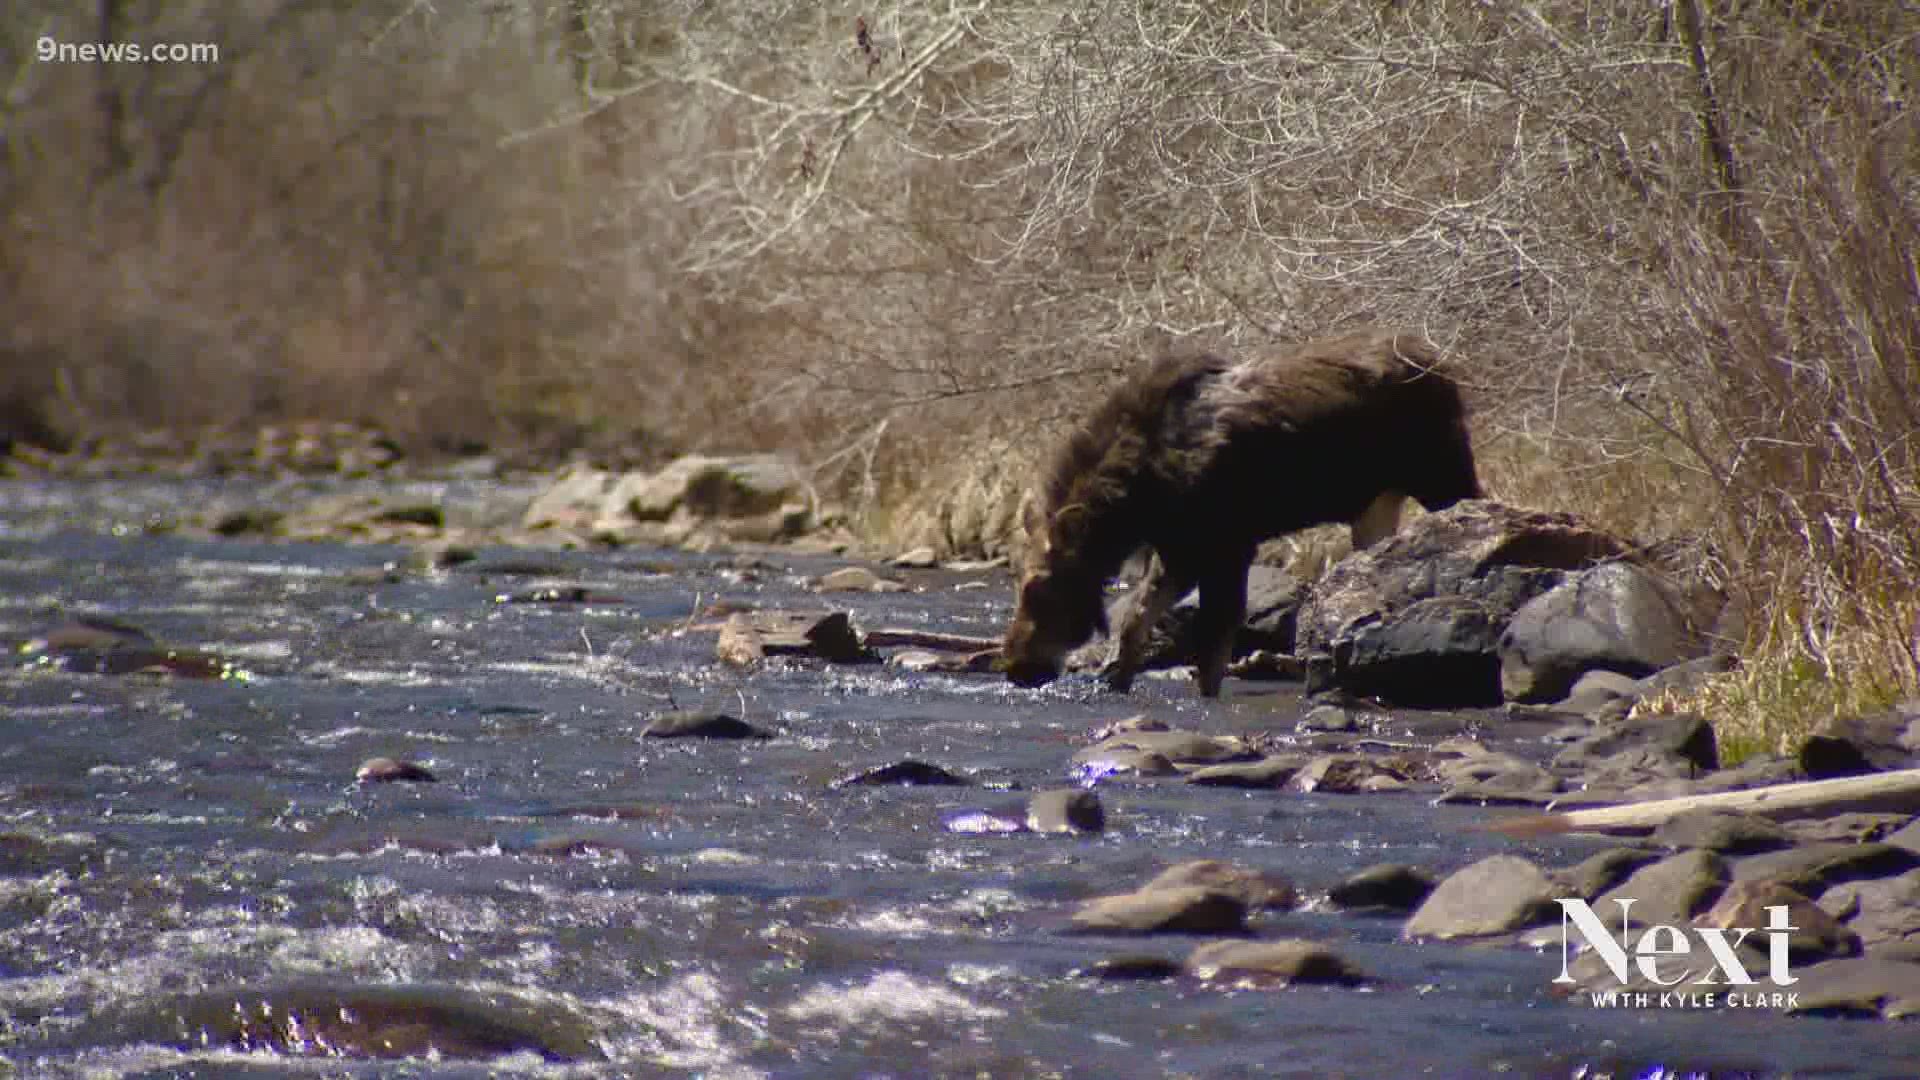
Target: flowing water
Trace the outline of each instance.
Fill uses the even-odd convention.
[[[1186,980],[1099,982],[1078,970],[1122,953],[1182,956],[1194,939],[1113,939],[1064,932],[1078,900],[1134,888],[1171,861],[1226,858],[1284,873],[1311,894],[1368,865],[1395,860],[1447,871],[1497,850],[1566,865],[1603,845],[1577,838],[1519,844],[1474,829],[1496,811],[1431,806],[1424,795],[1320,796],[1198,788],[1166,780],[1101,784],[1109,827],[1097,837],[964,834],[941,827],[956,812],[1019,807],[1031,790],[1068,784],[1067,760],[1091,727],[1138,711],[1212,733],[1290,730],[1300,707],[1295,688],[1232,683],[1226,702],[1199,703],[1184,683],[1147,678],[1124,700],[1075,678],[1032,693],[994,679],[782,660],[747,675],[712,662],[713,635],[686,627],[715,600],[779,608],[851,607],[859,623],[992,635],[1008,614],[1005,574],[913,573],[908,594],[815,597],[803,580],[837,564],[823,557],[482,550],[476,562],[434,575],[385,573],[396,547],[191,540],[140,527],[218,493],[186,484],[28,484],[0,484],[0,639],[9,649],[75,616],[111,617],[227,662],[224,679],[92,673],[15,655],[0,674],[0,1075],[41,1076],[1371,1076],[1916,1075],[1920,1037],[1911,1026],[1757,1014],[1595,1009],[1546,994],[1559,953],[1398,943],[1399,921],[1319,910],[1261,916],[1259,934],[1326,939],[1375,980],[1363,988],[1220,989]],[[658,711],[719,708],[775,733],[761,741],[646,740],[640,730]],[[957,787],[834,787],[837,777],[906,757],[938,764],[976,781]],[[437,783],[356,784],[356,767],[377,755],[423,763]],[[1464,730],[1492,717],[1446,719]]]

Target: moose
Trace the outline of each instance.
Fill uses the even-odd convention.
[[[1126,692],[1143,661],[1153,625],[1189,590],[1199,587],[1197,685],[1202,696],[1218,697],[1247,604],[1247,575],[1260,542],[1317,524],[1349,523],[1355,549],[1366,548],[1395,532],[1406,497],[1433,511],[1481,495],[1459,385],[1440,370],[1435,352],[1415,336],[1371,331],[1315,342],[1239,363],[1206,353],[1163,357],[1121,384],[1058,448],[1023,508],[1024,554],[1015,612],[1003,642],[1004,672],[1015,685],[1034,688],[1059,677],[1067,653],[1107,628],[1103,589],[1137,550],[1151,549],[1146,577],[1123,606],[1105,679],[1112,690]]]

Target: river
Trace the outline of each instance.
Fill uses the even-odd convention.
[[[1077,901],[1132,888],[1182,858],[1227,858],[1284,874],[1311,895],[1376,862],[1449,870],[1501,850],[1564,866],[1606,845],[1583,837],[1518,843],[1475,828],[1500,810],[1430,806],[1430,794],[1306,795],[1196,787],[1165,779],[1102,783],[1108,827],[1096,836],[960,834],[941,824],[963,810],[1017,808],[1032,790],[1069,784],[1067,760],[1091,727],[1138,712],[1213,734],[1290,730],[1301,705],[1295,685],[1232,683],[1225,702],[1199,702],[1185,683],[1148,677],[1124,700],[1073,677],[1034,693],[996,679],[780,660],[749,674],[718,666],[694,615],[717,601],[800,609],[847,606],[860,624],[992,635],[1009,614],[1006,573],[909,572],[909,593],[819,597],[805,583],[845,560],[785,553],[563,552],[481,548],[475,561],[438,573],[389,572],[399,547],[193,538],[153,526],[232,489],[189,482],[0,481],[0,802],[0,1076],[414,1076],[1011,1077],[1920,1075],[1920,1037],[1911,1026],[1730,1011],[1607,1010],[1547,994],[1559,953],[1398,942],[1399,920],[1307,908],[1258,918],[1260,935],[1325,939],[1373,978],[1366,986],[1224,989],[1183,979],[1103,982],[1080,970],[1121,953],[1182,956],[1194,939],[1110,939],[1066,932]],[[223,661],[219,679],[68,671],[15,647],[76,616],[110,617]],[[645,739],[640,732],[655,713],[692,708],[722,709],[775,735],[751,741]],[[973,779],[971,786],[835,787],[850,772],[903,759],[931,762]],[[357,784],[356,768],[378,755],[420,762],[438,782]],[[449,505],[489,506],[485,484],[422,484]],[[351,1042],[371,1018],[388,1023],[383,1060]],[[1443,717],[1439,726],[1488,731],[1492,715]]]

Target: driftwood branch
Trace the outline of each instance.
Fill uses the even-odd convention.
[[[1489,825],[1489,830],[1515,836],[1532,836],[1574,832],[1633,834],[1648,832],[1683,812],[1703,809],[1735,811],[1778,820],[1825,816],[1848,812],[1920,813],[1920,767],[1861,776],[1777,785],[1769,787],[1509,819]]]
[[[869,631],[864,636],[865,643],[869,648],[910,647],[942,651],[967,652],[978,652],[997,649],[1001,643],[999,638],[956,634],[900,628],[883,628]]]

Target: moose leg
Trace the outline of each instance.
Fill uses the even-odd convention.
[[[1254,553],[1249,550],[1240,556],[1220,559],[1200,580],[1200,607],[1197,625],[1199,650],[1197,679],[1201,696],[1218,697],[1232,653],[1235,634],[1246,614],[1247,598],[1247,577]]]
[[[1113,653],[1103,673],[1109,688],[1120,693],[1127,692],[1135,675],[1140,669],[1153,628],[1174,604],[1193,587],[1193,579],[1185,574],[1170,571],[1161,557],[1155,552],[1150,558],[1146,575],[1124,603],[1115,636]]]
[[[1396,491],[1386,491],[1378,495],[1368,507],[1350,525],[1351,544],[1354,551],[1363,550],[1394,534],[1397,530],[1405,499],[1404,495]]]

